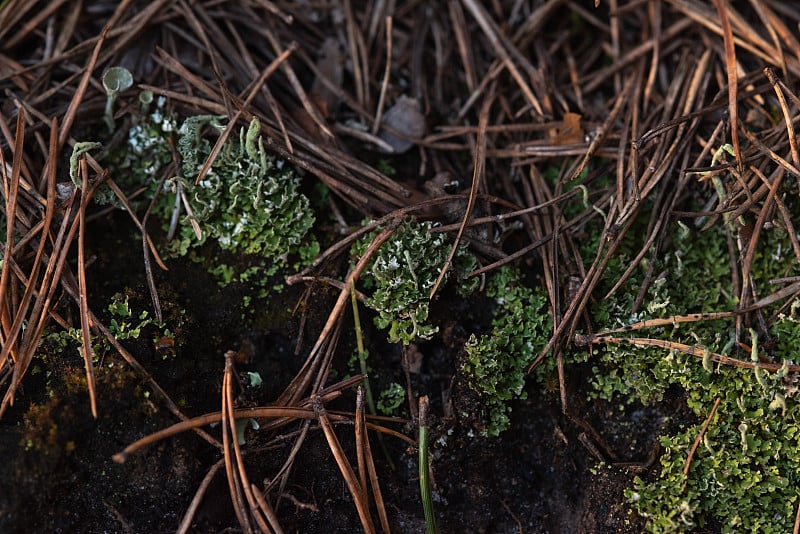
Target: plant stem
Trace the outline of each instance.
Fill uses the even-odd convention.
[[[428,457],[428,437],[427,416],[429,408],[429,401],[427,396],[422,396],[419,400],[419,475],[421,496],[426,524],[426,532],[429,534],[435,534],[437,531],[432,499],[430,483]]]
[[[357,300],[354,286],[351,284],[351,299],[355,326],[355,330],[360,368],[361,373],[365,376],[368,376],[366,360],[366,354],[364,346]],[[369,380],[367,377],[364,382],[367,403],[371,414],[376,415],[376,410]]]
[[[358,305],[354,285],[351,285],[351,299],[353,311],[358,354],[361,373],[366,377],[364,381],[364,387],[366,395],[367,404],[371,415],[376,415],[376,410],[368,376],[366,361],[366,352],[364,348]],[[378,438],[381,449],[390,468],[394,471],[395,465],[390,456],[382,435],[378,433]]]

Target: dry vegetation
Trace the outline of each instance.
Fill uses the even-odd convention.
[[[401,420],[364,417],[363,402],[349,412],[329,411],[326,405],[351,390],[361,377],[336,382],[329,376],[342,329],[349,329],[350,289],[381,242],[391,238],[393,225],[384,226],[361,261],[345,272],[348,245],[376,225],[357,230],[361,217],[387,222],[416,217],[434,220],[481,258],[476,277],[510,263],[519,264],[546,288],[554,327],[547,346],[532,367],[555,360],[561,411],[571,414],[566,424],[585,431],[601,444],[604,430],[570,409],[571,390],[564,361],[578,333],[581,346],[620,342],[613,331],[592,337],[591,303],[620,291],[635,292],[634,315],[659,273],[652,270],[678,219],[725,229],[736,308],[717,310],[714,317],[685,315],[669,322],[731,318],[740,343],[748,343],[748,328],[763,329],[779,309],[787,310],[800,291],[797,278],[784,279],[780,288],[754,286],[751,271],[765,223],[787,229],[795,262],[800,261],[800,243],[780,187],[800,176],[796,132],[800,106],[795,90],[800,73],[799,12],[792,2],[708,0],[574,1],[315,1],[82,2],[7,0],[0,2],[0,135],[5,233],[0,291],[0,373],[2,432],[19,421],[37,386],[27,385],[43,333],[59,328],[81,330],[91,416],[103,418],[102,385],[95,377],[91,336],[105,337],[176,424],[128,446],[116,459],[131,458],[142,446],[191,430],[218,452],[179,526],[187,531],[215,472],[224,469],[239,528],[278,533],[295,505],[275,511],[308,435],[324,436],[365,531],[389,530],[396,504],[381,494],[375,433],[415,446],[415,431]],[[87,235],[109,215],[89,202],[100,184],[109,185],[123,204],[142,192],[114,187],[120,176],[87,153],[78,159],[79,186],[68,188],[69,158],[77,141],[93,140],[104,127],[102,72],[115,64],[131,69],[136,84],[116,100],[116,124],[125,130],[143,89],[163,97],[178,117],[216,113],[243,127],[258,116],[267,151],[305,171],[305,187],[321,182],[330,190],[331,236],[342,227],[349,237],[321,239],[329,247],[306,269],[289,277],[289,284],[309,286],[302,303],[319,317],[314,343],[302,349],[303,366],[278,394],[254,407],[237,406],[236,350],[219,359],[219,411],[191,418],[153,372],[114,337],[93,294]],[[159,248],[164,239],[160,226],[134,207],[128,216],[140,233],[142,266],[137,283],[149,287],[152,313],[160,317],[162,272]],[[278,450],[283,468],[254,479],[236,438],[235,419],[259,418],[262,450]],[[606,294],[596,291],[610,261],[632,235],[638,245],[627,268]],[[729,366],[748,365],[749,352],[740,359],[714,353],[713,359]],[[669,342],[662,346],[702,357],[702,349]],[[625,283],[638,270],[647,272],[638,288]],[[335,288],[336,300],[317,295],[322,284]],[[599,236],[596,251],[585,251],[590,235]],[[732,177],[716,190],[709,184],[722,175]],[[220,422],[222,431],[207,431],[210,422]],[[716,152],[730,142],[731,155]],[[175,166],[153,178],[169,178]]]

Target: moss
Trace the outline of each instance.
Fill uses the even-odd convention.
[[[165,320],[164,324],[158,324],[147,310],[136,311],[130,304],[131,295],[127,293],[118,293],[113,295],[107,306],[108,316],[106,322],[108,329],[118,341],[139,339],[144,332],[153,339],[155,348],[165,357],[175,353],[171,350],[165,350],[174,346],[175,336],[181,333],[185,325],[185,310],[170,305],[164,306]],[[82,336],[79,328],[72,328],[48,333],[43,337],[37,355],[45,361],[48,354],[75,352],[82,361]],[[90,338],[96,363],[102,360],[104,356],[114,351],[105,336],[92,335]],[[169,343],[169,347],[162,346]]]
[[[483,412],[484,426],[482,433],[489,436],[497,436],[509,426],[510,400],[527,397],[524,388],[527,369],[545,346],[552,331],[552,319],[547,309],[547,300],[544,292],[530,289],[520,283],[518,271],[505,266],[491,276],[486,292],[486,296],[494,300],[498,308],[489,334],[479,337],[471,335],[465,346],[466,354],[462,362],[461,369],[467,384],[480,398],[480,406],[475,408]]]
[[[62,452],[64,446],[60,442],[59,426],[52,414],[59,404],[58,400],[51,400],[45,405],[34,405],[29,408],[24,417],[25,431],[21,444],[26,451],[38,451],[45,455],[59,456]]]
[[[706,526],[713,520],[720,524],[723,532],[791,532],[799,497],[800,461],[796,454],[800,438],[800,422],[797,403],[789,396],[793,391],[784,373],[722,365],[676,351],[619,343],[597,347],[593,363],[594,396],[610,399],[620,395],[629,401],[658,402],[668,387],[678,385],[683,389],[688,406],[698,418],[676,434],[659,438],[664,451],[660,461],[660,472],[651,478],[640,476],[626,494],[634,510],[649,520],[648,527],[653,532],[688,531]],[[659,254],[655,273],[662,273],[648,288],[641,311],[634,315],[630,311],[635,294],[644,277],[644,266],[612,297],[595,303],[594,316],[601,319],[601,328],[612,328],[647,319],[733,309],[736,303],[732,293],[730,266],[724,229],[712,229],[701,236],[681,225],[676,226],[666,252]],[[658,327],[632,333],[636,336],[682,343],[745,360],[752,358],[736,344],[735,320],[727,319]],[[795,359],[800,332],[796,305],[759,334],[751,331],[750,342],[760,347],[755,360],[766,357],[778,363]],[[771,277],[788,274],[794,269],[787,234],[776,227],[764,231],[752,270],[756,287],[766,288]],[[683,474],[689,451],[718,397],[721,403],[691,461],[687,476]],[[610,265],[605,275],[605,284],[614,283],[626,266],[624,257]]]

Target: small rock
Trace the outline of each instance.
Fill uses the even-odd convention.
[[[422,137],[425,131],[425,119],[421,109],[421,105],[417,99],[404,96],[400,96],[394,105],[386,111],[381,122],[382,127],[379,133],[379,137],[390,145],[397,154],[403,153],[409,150],[414,143],[406,138],[416,139]],[[388,130],[388,128],[404,136],[402,139]]]

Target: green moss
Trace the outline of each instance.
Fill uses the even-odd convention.
[[[118,341],[139,339],[145,332],[156,341],[167,337],[174,339],[175,332],[180,332],[184,325],[184,310],[169,310],[169,324],[158,324],[154,318],[146,310],[136,311],[131,307],[129,294],[117,293],[112,298],[107,307],[108,315],[106,322],[108,329]],[[71,329],[47,333],[42,339],[38,353],[41,358],[46,359],[48,353],[62,353],[73,351],[82,359],[82,337],[80,328],[69,328]],[[105,336],[90,335],[93,352],[97,363],[102,360],[103,356],[114,351]],[[171,352],[164,351],[165,356]]]
[[[789,396],[794,390],[784,373],[722,365],[676,351],[628,344],[609,344],[594,348],[594,395],[608,399],[621,395],[624,399],[657,402],[669,387],[677,385],[684,391],[687,404],[697,417],[676,434],[659,438],[664,451],[660,462],[661,470],[651,478],[640,477],[626,494],[634,510],[649,520],[648,527],[653,532],[689,531],[706,526],[712,519],[720,523],[723,532],[791,532],[798,501],[800,426],[797,403]],[[596,301],[592,315],[603,320],[600,328],[613,328],[645,319],[733,309],[736,303],[731,286],[730,264],[724,230],[715,228],[699,236],[684,226],[677,226],[665,253],[660,254],[654,273],[664,273],[651,284],[640,312],[631,315],[632,302],[644,277],[645,264],[613,297]],[[629,335],[686,344],[748,361],[752,358],[736,344],[735,320],[728,319],[649,328]],[[778,228],[764,230],[753,268],[754,281],[765,296],[770,278],[794,271],[787,234]],[[762,343],[749,339],[760,347],[767,338],[775,342],[768,348],[759,348],[759,355],[779,363],[797,359],[797,344],[800,339],[800,319],[795,306],[760,333]],[[720,405],[691,461],[687,476],[683,472],[690,450],[717,397]],[[609,265],[603,285],[613,284],[627,265],[623,255]]]
[[[468,387],[478,394],[480,406],[476,408],[482,412],[485,422],[484,435],[497,436],[509,426],[510,400],[527,397],[524,388],[527,369],[544,347],[552,331],[552,319],[548,311],[546,294],[542,290],[535,291],[520,284],[518,271],[505,267],[491,276],[486,291],[488,297],[494,299],[498,307],[492,325],[492,332],[479,338],[473,334],[466,343],[466,355],[461,365]]]
[[[380,412],[385,415],[395,415],[398,408],[399,408],[405,403],[406,393],[405,388],[401,385],[393,381],[391,384],[381,391],[377,403],[377,407]]]

